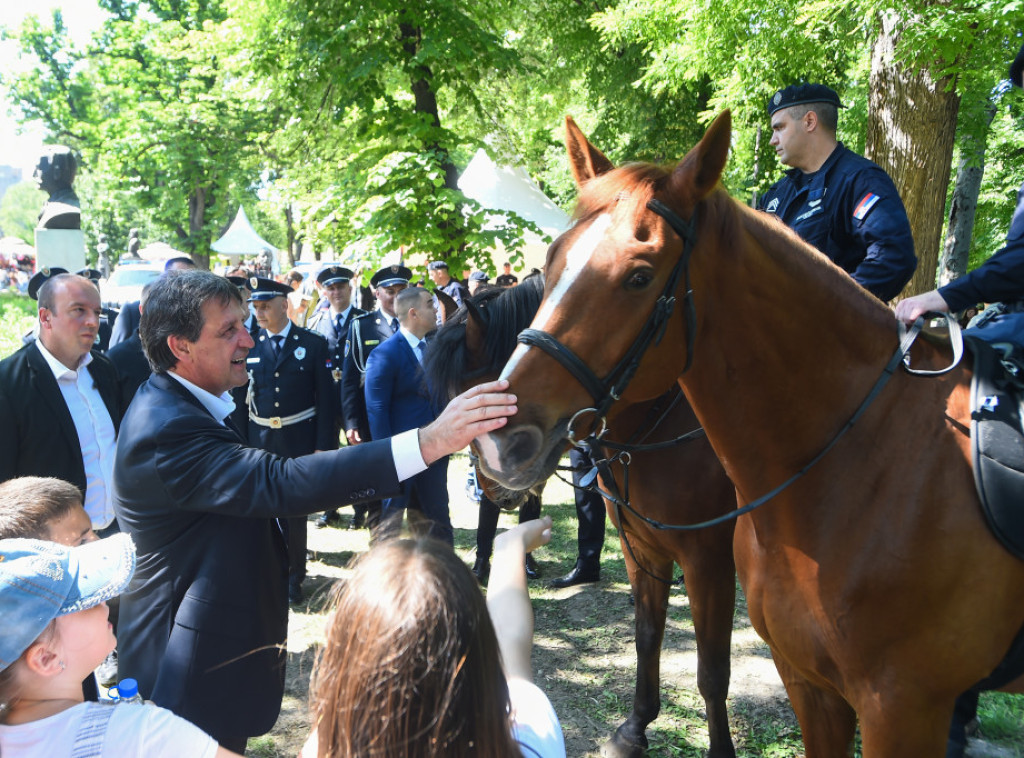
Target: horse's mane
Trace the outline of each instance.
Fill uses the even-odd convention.
[[[888,327],[893,326],[891,312],[877,299],[855,284],[850,276],[831,263],[825,256],[803,240],[778,219],[746,207],[730,196],[720,184],[717,189],[709,194],[702,205],[702,226],[706,229],[715,229],[720,236],[720,249],[740,251],[748,247],[750,238],[754,239],[772,261],[801,281],[811,280],[805,288],[829,294],[832,300],[840,299],[854,310],[858,319],[868,319]],[[671,170],[656,165],[645,163],[629,163],[583,184],[573,218],[579,221],[610,210],[632,219],[633,228],[639,227],[648,202],[655,194],[668,186]]]
[[[486,289],[471,298],[438,330],[425,355],[424,368],[430,384],[441,397],[442,404],[461,392],[470,383],[500,372],[516,346],[518,333],[528,327],[539,309],[544,287],[542,276],[534,274],[526,277],[517,287]],[[467,345],[466,326],[471,311],[486,325],[483,354],[472,354]]]

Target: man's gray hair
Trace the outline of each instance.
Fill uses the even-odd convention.
[[[198,341],[204,325],[203,306],[211,300],[223,306],[236,302],[240,307],[243,301],[238,288],[226,279],[204,270],[168,271],[153,282],[147,296],[139,327],[140,338],[152,371],[162,374],[174,367],[177,361],[167,342],[169,336],[174,336],[192,342]]]

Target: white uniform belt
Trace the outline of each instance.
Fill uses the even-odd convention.
[[[306,420],[315,416],[317,411],[315,407],[311,407],[298,413],[283,417],[278,417],[262,418],[255,415],[250,411],[249,415],[249,419],[258,425],[270,428],[278,429]]]

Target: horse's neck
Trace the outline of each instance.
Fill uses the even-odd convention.
[[[897,345],[895,320],[840,271],[814,258],[781,231],[754,218],[732,219],[730,223],[747,223],[743,234],[717,243],[700,261],[695,254],[694,289],[699,301],[693,368],[681,381],[723,461],[759,458],[767,470],[795,471],[821,449],[850,416],[875,381]]]

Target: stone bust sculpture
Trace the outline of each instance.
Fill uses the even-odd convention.
[[[80,202],[72,187],[77,169],[77,162],[71,150],[63,146],[51,146],[46,148],[44,154],[40,157],[33,176],[40,190],[45,191],[50,195],[40,214],[37,224],[38,229],[81,229]]]

